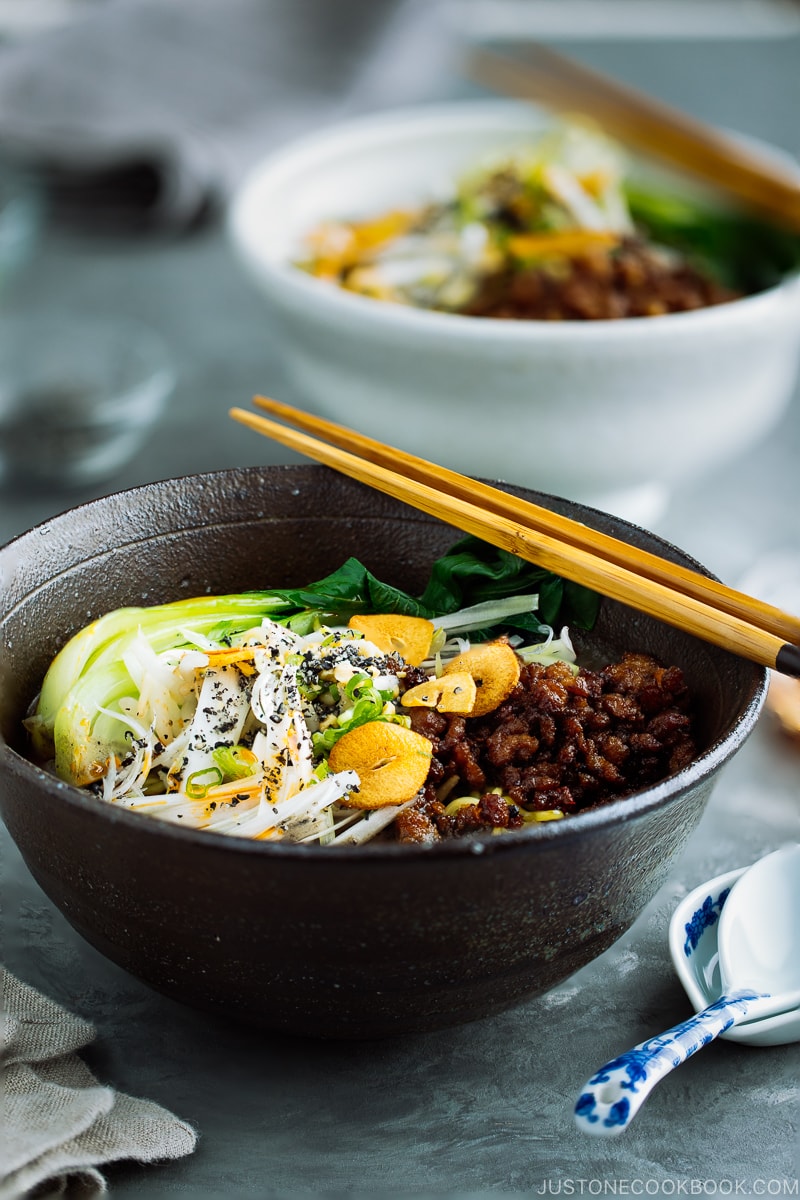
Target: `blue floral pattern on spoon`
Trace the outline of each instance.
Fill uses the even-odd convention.
[[[686,936],[686,941],[684,945],[684,951],[687,957],[696,949],[704,931],[717,922],[723,906],[729,894],[730,888],[726,888],[716,899],[711,895],[707,895],[700,908],[695,911],[690,921],[685,924]]]
[[[753,1004],[765,995],[747,988],[724,996],[704,1010],[662,1034],[648,1039],[610,1061],[590,1078],[577,1100],[574,1112],[577,1125],[586,1132],[604,1136],[614,1136],[626,1128],[647,1096],[660,1079],[734,1024],[747,1016]]]

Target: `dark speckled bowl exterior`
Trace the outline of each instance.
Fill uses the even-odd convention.
[[[0,801],[3,818],[35,879],[78,931],[100,951],[154,988],[188,1004],[278,1030],[336,1038],[370,1038],[439,1028],[487,1016],[554,986],[614,943],[652,898],[701,815],[716,775],[750,733],[765,697],[764,670],[613,602],[604,601],[592,644],[605,650],[640,649],[682,666],[699,701],[703,750],[695,762],[669,780],[605,808],[514,834],[426,846],[370,845],[360,848],[327,848],[255,843],[185,830],[115,808],[52,777],[28,760],[21,721],[50,661],[65,639],[97,615],[120,605],[162,602],[190,595],[302,583],[320,577],[354,553],[377,574],[414,591],[423,586],[430,562],[453,542],[456,531],[319,466],[233,470],[154,484],[83,505],[36,528],[0,550]],[[676,560],[697,565],[653,536],[598,512],[522,489],[509,489]]]

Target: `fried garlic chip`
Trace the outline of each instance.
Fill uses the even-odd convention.
[[[450,660],[443,670],[443,676],[464,673],[471,675],[476,685],[476,698],[469,715],[475,717],[482,716],[494,710],[510,695],[520,678],[520,660],[506,641],[496,641],[478,645]]]
[[[369,809],[400,804],[413,798],[426,781],[432,756],[432,746],[427,738],[395,723],[383,721],[373,721],[356,727],[345,734],[334,744],[329,757],[329,765],[333,771],[355,770],[360,780],[357,791],[351,792],[343,803],[350,807]]]
[[[428,655],[435,627],[428,619],[399,614],[356,614],[350,618],[349,627],[362,634],[383,652],[389,654],[399,654],[408,663],[413,666],[419,665]]]
[[[463,715],[472,714],[477,695],[477,688],[474,678],[467,672],[457,672],[437,678],[433,678],[406,691],[402,697],[402,704],[406,707],[431,707],[440,712]]]

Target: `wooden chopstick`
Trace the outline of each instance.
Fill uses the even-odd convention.
[[[466,66],[475,80],[494,91],[536,101],[560,111],[584,112],[619,140],[651,156],[676,165],[713,184],[743,204],[782,225],[800,232],[800,179],[791,170],[742,146],[740,142],[668,105],[540,45],[529,44],[513,57],[483,48],[473,51]]]
[[[328,420],[267,397],[255,395],[254,404],[287,422],[377,464],[391,469],[400,468],[406,476],[434,487],[445,487],[449,493],[577,547],[598,555],[630,570],[717,608],[748,623],[757,625],[787,642],[800,644],[800,619],[710,578],[540,506],[383,443]]]
[[[527,502],[518,501],[504,493],[379,443],[371,443],[370,450],[406,468],[408,459],[425,467],[418,478],[404,475],[386,466],[247,410],[235,408],[229,412],[233,418],[284,445],[523,558],[744,657],[787,674],[800,675],[800,647],[757,623],[761,610],[770,608],[752,600],[752,621],[726,611],[586,548],[591,538],[578,545],[527,523]],[[259,397],[262,407],[274,405],[320,429],[332,424],[316,425],[317,419]],[[484,507],[488,492],[498,504],[503,497],[502,511]],[[673,566],[665,560],[660,560],[667,579]],[[559,516],[553,529],[556,533],[567,519]],[[788,627],[796,627],[796,620],[783,613]],[[363,436],[344,430],[349,434],[356,444]],[[568,522],[586,533],[594,533],[578,523]]]

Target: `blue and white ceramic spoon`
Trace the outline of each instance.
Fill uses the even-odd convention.
[[[733,886],[720,915],[719,946],[725,993],[709,1007],[660,1035],[646,1040],[613,1060],[596,1072],[582,1089],[575,1106],[575,1119],[579,1129],[596,1136],[615,1136],[626,1129],[653,1088],[662,1078],[706,1045],[736,1024],[800,1008],[800,844],[787,846],[759,861],[739,878]]]

